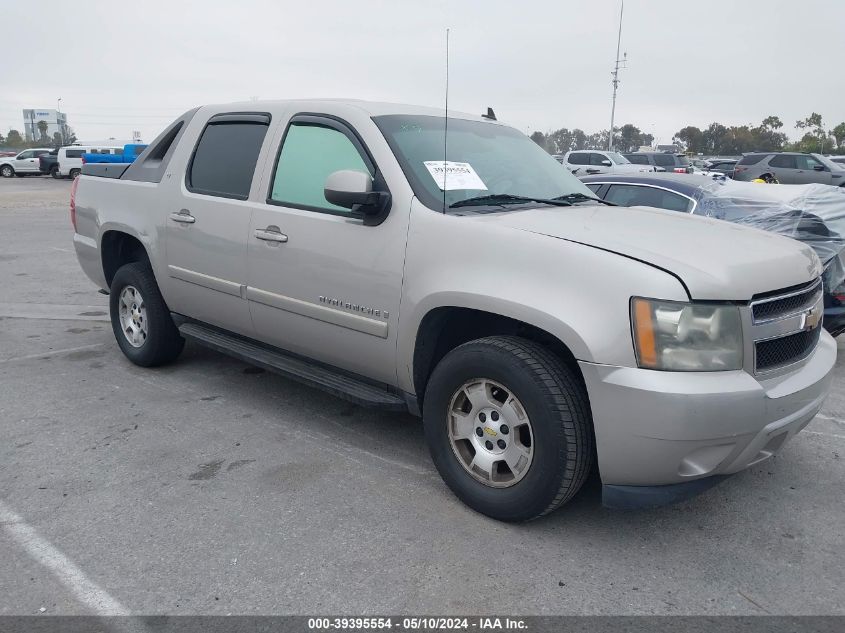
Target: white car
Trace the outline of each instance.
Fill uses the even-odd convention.
[[[76,145],[61,148],[58,153],[57,160],[57,170],[56,177],[68,177],[72,179],[76,177],[81,172],[83,164],[82,157],[83,153],[106,154],[119,154],[123,153],[123,146],[118,147],[90,146],[80,146]]]
[[[0,176],[7,178],[15,176],[21,177],[32,174],[36,175],[40,174],[39,163],[39,157],[52,151],[51,148],[34,148],[22,151],[16,156],[12,157],[0,158]]]
[[[618,174],[648,172],[654,171],[653,167],[633,164],[627,159],[617,152],[592,150],[573,150],[564,155],[562,164],[577,176],[604,174]]]

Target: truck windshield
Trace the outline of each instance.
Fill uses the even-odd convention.
[[[450,207],[464,200],[488,196],[489,204],[457,205],[451,211],[458,212],[511,209],[538,206],[537,202],[508,200],[507,196],[549,200],[580,193],[590,201],[596,196],[563,166],[539,146],[517,130],[501,124],[450,118],[448,122],[448,137],[446,145],[446,160],[444,165],[444,118],[436,116],[383,115],[373,118],[395,154],[415,194],[423,204],[437,211],[444,210],[444,187],[446,212],[450,212]]]

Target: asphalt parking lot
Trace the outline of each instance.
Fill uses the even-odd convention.
[[[562,511],[527,525],[505,525],[471,512],[451,495],[431,465],[416,418],[366,410],[190,344],[176,365],[150,371],[130,365],[114,342],[107,316],[107,301],[82,274],[73,255],[68,207],[69,182],[44,178],[0,179],[0,566],[0,614],[85,614],[93,612],[147,614],[712,614],[845,614],[842,578],[845,559],[845,369],[840,359],[833,390],[821,414],[777,457],[736,476],[692,501],[658,510],[624,514],[602,508],[596,478]]]

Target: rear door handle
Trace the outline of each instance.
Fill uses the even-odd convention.
[[[265,229],[255,229],[254,234],[255,238],[263,241],[279,243],[286,243],[288,240],[288,236],[280,232],[279,227],[270,225]]]
[[[176,213],[171,213],[169,217],[172,220],[179,223],[192,224],[196,222],[196,218],[190,214],[190,213],[187,209],[183,209]]]

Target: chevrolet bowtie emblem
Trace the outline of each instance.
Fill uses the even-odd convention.
[[[821,306],[817,305],[802,314],[801,327],[802,330],[811,330],[817,327],[821,321],[823,312]]]

